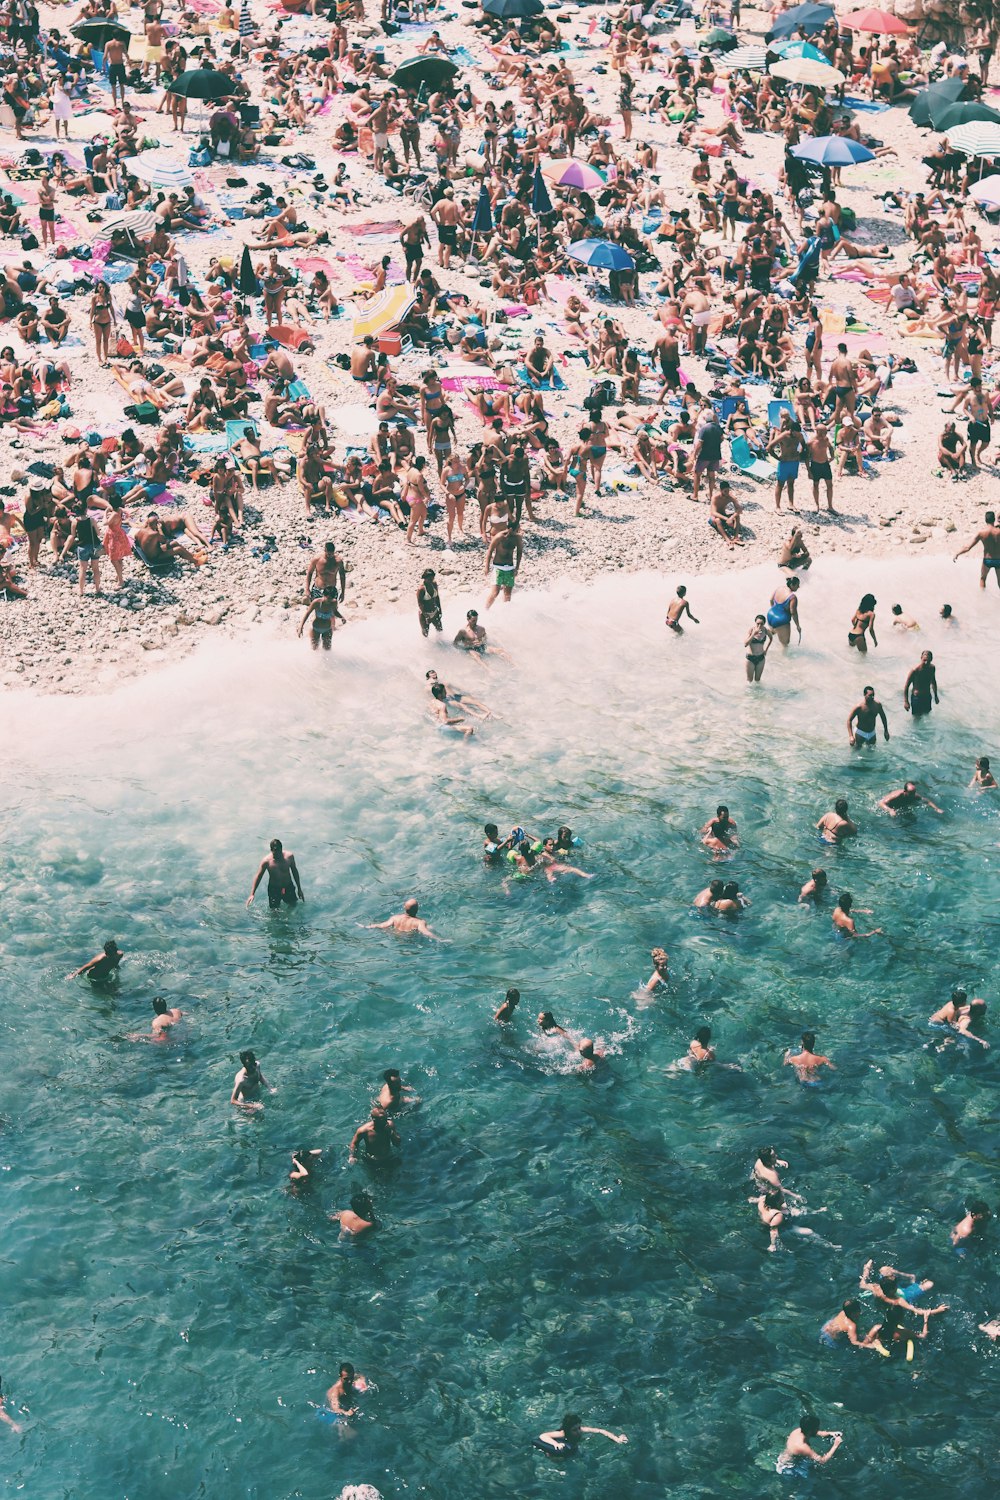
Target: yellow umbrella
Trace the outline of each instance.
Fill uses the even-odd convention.
[[[786,59],[771,65],[770,72],[773,76],[798,84],[826,88],[841,84],[845,81],[845,73],[826,63],[803,57]]]
[[[382,291],[367,299],[354,319],[353,328],[354,337],[360,339],[370,335],[374,337],[396,326],[412,308],[416,300],[415,291],[407,284],[386,286]]]

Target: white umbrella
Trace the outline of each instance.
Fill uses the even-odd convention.
[[[959,125],[948,131],[947,138],[952,149],[971,156],[984,157],[1000,155],[1000,124],[987,121],[974,121],[963,125]]]
[[[826,63],[803,57],[781,60],[770,67],[770,75],[801,85],[826,88],[841,84],[845,81],[845,74],[839,70]]]
[[[108,236],[117,230],[124,230],[141,239],[152,235],[157,227],[157,217],[151,212],[143,210],[135,210],[116,215],[102,225],[100,231],[101,237]]]
[[[130,173],[153,186],[169,189],[182,188],[193,184],[193,176],[189,167],[164,153],[150,150],[138,156],[125,159],[123,164]]]
[[[368,439],[377,431],[379,423],[383,419],[379,417],[374,409],[358,403],[337,406],[332,418],[335,428],[343,437]]]
[[[969,195],[972,199],[989,207],[1000,207],[1000,174],[994,173],[974,184],[969,191]]]
[[[740,70],[765,72],[767,65],[767,50],[763,47],[748,45],[736,49],[720,58],[720,62],[724,69],[731,72]]]

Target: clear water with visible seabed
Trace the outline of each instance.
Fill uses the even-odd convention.
[[[1000,1311],[996,1233],[962,1261],[947,1238],[970,1193],[996,1204],[997,1051],[949,1044],[925,1022],[957,982],[996,1005],[1000,799],[967,791],[976,754],[1000,751],[995,662],[1000,598],[977,590],[975,565],[923,559],[893,565],[825,564],[803,582],[803,646],[772,654],[759,692],[744,685],[742,636],[778,578],[772,569],[688,583],[698,625],[671,639],[661,621],[674,580],[617,577],[560,594],[524,595],[486,620],[515,663],[482,665],[420,638],[410,616],[350,625],[327,658],[263,634],[201,654],[92,702],[7,698],[0,1106],[0,1189],[3,1224],[0,1374],[25,1434],[0,1433],[0,1492],[40,1500],[329,1500],[347,1483],[374,1483],[386,1497],[758,1497],[806,1493],[810,1486],[776,1476],[774,1461],[806,1398],[846,1443],[812,1487],[858,1500],[994,1494],[997,1358],[977,1324]],[[911,1366],[818,1346],[818,1328],[853,1290],[868,1255],[929,1276],[950,1306]],[[593,880],[504,882],[479,862],[483,822],[547,831],[570,822]],[[776,1145],[824,1243],[793,1237],[773,1256],[746,1200],[755,1147]],[[386,1067],[396,1063],[422,1100],[398,1119],[404,1150],[391,1170],[348,1166],[346,1147]],[[754,903],[737,923],[694,913],[690,899],[718,869],[695,833],[721,800],[733,809],[743,847],[727,866]],[[498,717],[469,745],[454,742],[423,717],[422,673],[429,664],[496,707]],[[253,869],[275,833],[299,856],[308,904],[288,915],[243,907]],[[851,947],[795,896],[819,859],[886,935]],[[568,1409],[630,1437],[626,1448],[592,1437],[576,1459],[556,1465],[530,1445]],[[867,679],[886,701],[894,738],[870,754],[849,751],[843,721]],[[342,1244],[327,1217],[358,1182],[370,1185],[385,1229],[368,1244]],[[584,1078],[533,1027],[540,1008],[607,1048],[607,1065]],[[315,1416],[343,1358],[374,1382],[358,1422],[330,1426]],[[902,680],[924,646],[936,651],[943,701],[919,724],[902,713]],[[239,1049],[252,1046],[276,1090],[256,1117],[228,1106]],[[822,1088],[800,1088],[781,1055],[808,1025],[838,1068]],[[63,977],[114,934],[127,952],[119,987],[106,993]],[[413,893],[447,946],[364,930]],[[845,647],[851,610],[869,587],[879,598],[880,647],[863,663]],[[912,773],[945,812],[888,820],[876,800]],[[843,793],[862,835],[842,850],[821,849],[813,823]],[[735,1071],[670,1071],[704,1022]],[[182,1006],[188,1018],[162,1047],[125,1039],[148,1025],[154,993]],[[303,1144],[325,1148],[314,1192],[288,1194],[289,1152]],[[633,997],[658,943],[671,953],[670,989],[645,1006]],[[523,992],[517,1022],[502,1030],[491,1015],[508,984]],[[894,595],[925,627],[901,639],[888,622]],[[949,631],[936,618],[945,597],[960,621]]]

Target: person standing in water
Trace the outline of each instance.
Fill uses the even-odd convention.
[[[494,1020],[499,1023],[507,1023],[512,1020],[516,1009],[520,1001],[520,991],[516,988],[509,988],[506,993],[504,1001],[494,1014]]]
[[[972,550],[976,545],[982,545],[983,551],[980,578],[980,588],[985,589],[988,575],[992,571],[1000,588],[1000,526],[997,525],[995,513],[991,510],[985,513],[985,524],[968,543],[954,555],[953,561]]]
[[[912,713],[914,718],[930,714],[932,705],[932,697],[935,704],[939,703],[936,669],[933,664],[933,653],[928,650],[921,652],[920,662],[909,672],[904,685],[903,696],[904,710]]]
[[[230,1100],[231,1104],[248,1109],[259,1110],[263,1107],[257,1096],[262,1089],[271,1089],[252,1050],[244,1050],[239,1053],[241,1067],[235,1078]]]
[[[747,635],[744,644],[746,655],[746,672],[747,682],[752,685],[760,682],[766,661],[766,656],[773,638],[773,632],[768,628],[766,618],[763,614],[757,614],[754,623]]]
[[[118,976],[118,969],[125,955],[118,948],[116,940],[110,939],[105,942],[102,952],[68,975],[67,979],[73,979],[85,973],[92,984],[105,984]]]
[[[442,604],[434,570],[429,568],[423,571],[416,595],[419,622],[422,634],[426,638],[432,625],[438,632],[442,632]]]
[[[684,585],[677,586],[675,597],[668,606],[665,622],[667,626],[677,634],[683,634],[683,629],[680,622],[686,613],[693,623],[701,623],[698,619],[694,617],[686,598],[687,591]]]
[[[828,885],[828,876],[823,868],[817,867],[812,870],[810,878],[800,889],[798,900],[799,904],[819,904]]]
[[[401,934],[416,934],[434,941],[445,941],[432,931],[424,919],[418,916],[418,902],[411,897],[404,903],[403,912],[392,915],[384,922],[368,924],[369,930],[392,930]]]
[[[802,1417],[799,1424],[788,1436],[782,1453],[777,1460],[777,1473],[806,1477],[810,1474],[810,1464],[822,1465],[828,1463],[842,1444],[843,1436],[839,1431],[825,1431],[820,1429],[817,1418],[811,1413],[806,1412]],[[818,1453],[811,1445],[817,1438],[831,1439],[831,1447],[823,1454]]]
[[[853,903],[853,896],[848,892],[842,892],[839,896],[832,915],[832,921],[836,930],[851,938],[864,938],[882,934],[882,929],[877,928],[866,932],[858,932],[853,912],[864,914],[871,914],[870,909],[854,908]]]
[[[2,1381],[0,1381],[0,1420],[12,1430],[15,1434],[19,1434],[22,1430],[21,1426],[11,1417],[6,1408],[6,1404],[2,1392]]]
[[[852,747],[863,745],[873,748],[877,741],[876,726],[878,719],[882,722],[884,739],[888,741],[890,737],[886,715],[881,703],[875,696],[875,688],[869,685],[863,688],[863,700],[852,709],[847,722],[849,741]]]
[[[924,804],[940,815],[943,810],[928,798],[918,793],[916,783],[907,780],[903,788],[887,793],[877,804],[893,818],[903,811],[912,810],[919,804]]]
[[[365,1377],[356,1373],[353,1366],[347,1362],[339,1366],[339,1379],[328,1389],[326,1398],[330,1410],[344,1416],[357,1416],[356,1396],[369,1388]]]
[[[848,633],[848,645],[862,654],[867,654],[867,635],[870,635],[873,646],[879,645],[875,634],[875,609],[877,601],[873,595],[869,593],[863,596],[852,618],[851,627]]]
[[[981,756],[977,758],[973,777],[969,784],[970,789],[975,788],[979,790],[991,790],[998,789],[998,784],[990,768],[990,759],[986,756]]]
[[[838,798],[835,802],[833,810],[826,813],[815,825],[826,843],[836,845],[848,836],[856,836],[858,832],[857,826],[848,815],[848,799]]]
[[[253,903],[257,889],[266,872],[268,880],[268,903],[272,910],[278,909],[283,903],[292,908],[298,902],[305,902],[304,896],[294,854],[290,851],[285,852],[280,839],[272,839],[269,846],[270,854],[263,859],[256,873],[246,904],[248,909]]]
[[[787,648],[790,643],[791,623],[795,624],[799,642],[802,634],[798,610],[797,592],[801,583],[797,576],[790,576],[786,578],[784,587],[780,586],[773,593],[765,621],[771,628],[783,647]]]
[[[401,1139],[395,1126],[383,1108],[377,1104],[372,1107],[370,1119],[357,1128],[352,1138],[349,1149],[349,1161],[355,1162],[362,1147],[368,1159],[374,1162],[383,1163],[392,1159],[393,1148],[401,1148]]]
[[[793,1066],[801,1083],[814,1083],[818,1081],[817,1076],[820,1068],[824,1066],[835,1071],[835,1066],[829,1058],[814,1051],[816,1039],[815,1033],[808,1031],[802,1034],[800,1052],[794,1053],[788,1048],[784,1058],[784,1064]]]

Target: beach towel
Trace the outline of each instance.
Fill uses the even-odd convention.
[[[524,365],[515,367],[515,375],[519,383],[523,385],[530,385],[534,388],[545,391],[565,390],[566,384],[557,370],[553,370],[552,376],[544,382],[529,381],[527,370]]]

